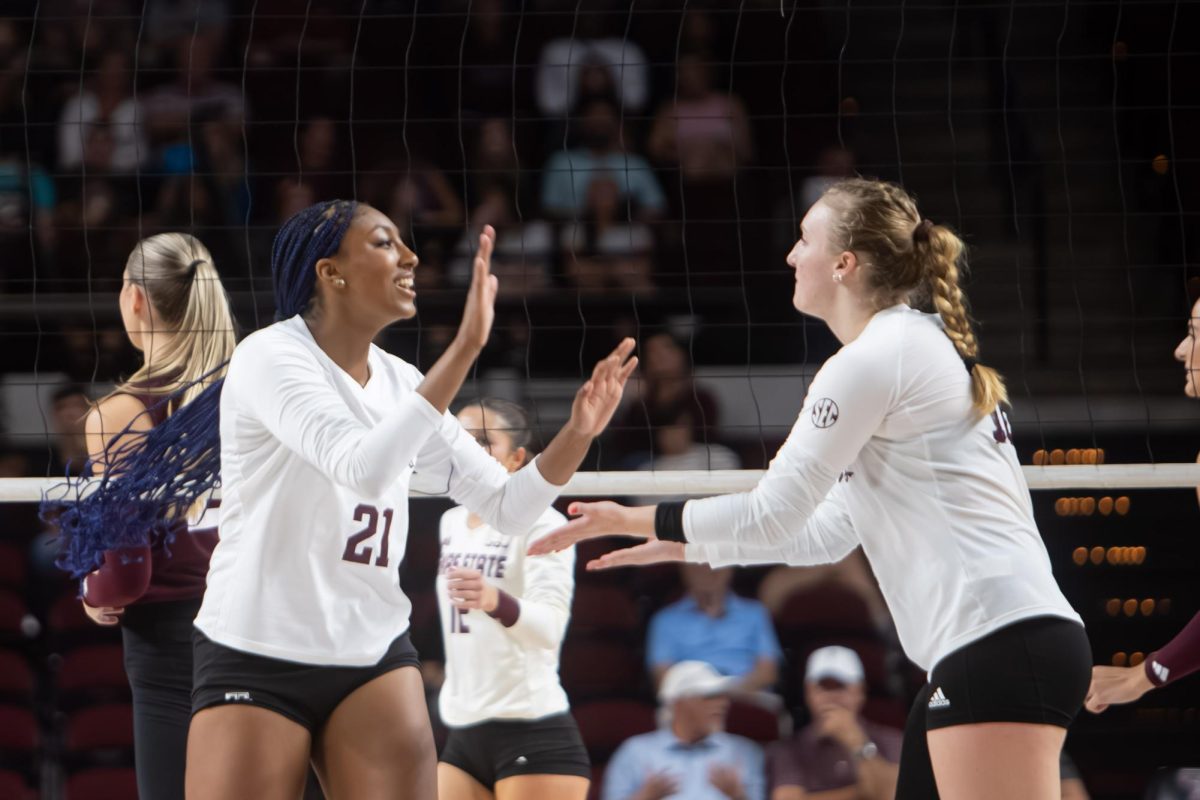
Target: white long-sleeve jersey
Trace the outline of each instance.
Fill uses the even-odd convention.
[[[399,584],[399,569],[407,543],[409,490],[444,492],[504,530],[525,532],[537,521],[561,489],[545,481],[534,462],[511,477],[449,414],[439,414],[415,389],[423,378],[416,368],[372,345],[369,355],[370,378],[362,387],[321,350],[298,315],[250,335],[234,351],[222,392],[220,426],[222,466],[221,539],[211,559],[206,594],[195,625],[212,640],[238,650],[310,664],[360,666],[377,663],[393,640],[408,629],[411,605]]]
[[[560,650],[569,619],[574,583],[574,547],[546,556],[526,557],[526,549],[531,542],[564,525],[567,519],[552,509],[546,510],[526,536],[510,536],[487,524],[472,529],[468,525],[469,510],[460,506],[445,513],[440,522],[440,552],[437,592],[445,650],[445,680],[439,696],[439,712],[446,726],[461,727],[492,719],[538,719],[568,711],[569,703],[558,677]],[[515,620],[510,613],[495,617],[478,610],[459,612],[449,604],[446,571],[454,567],[481,569],[487,581],[515,601]]]
[[[1082,622],[1061,593],[1033,517],[1031,501],[1002,411],[979,419],[972,408],[969,374],[937,318],[900,305],[876,313],[860,336],[833,355],[814,378],[796,424],[758,485],[749,492],[691,501],[684,508],[687,559],[716,565],[761,563],[816,564],[839,561],[860,543],[877,577],[908,657],[928,671],[945,655],[1015,621],[1045,615]]]

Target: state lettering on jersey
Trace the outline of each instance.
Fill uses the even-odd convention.
[[[838,483],[848,483],[850,479],[854,476],[855,472],[848,469],[841,472],[838,477],[837,480]]]
[[[811,413],[811,419],[814,427],[823,429],[833,426],[838,420],[840,413],[837,403],[831,398],[826,397],[818,400],[814,403]]]
[[[505,573],[508,558],[508,554],[453,551],[444,551],[439,560],[439,573],[443,574],[454,568],[477,569],[485,578],[503,578]]]

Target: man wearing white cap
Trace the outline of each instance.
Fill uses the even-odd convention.
[[[864,670],[860,658],[853,650],[838,645],[814,650],[807,663],[805,681],[805,700],[813,721],[788,741],[774,744],[768,752],[771,800],[839,800],[853,798],[865,800],[890,800],[895,796],[902,732],[866,721],[858,715],[865,702]]]
[[[747,800],[766,800],[762,751],[753,741],[724,732],[729,703],[728,695],[736,683],[736,678],[723,676],[707,663],[696,661],[683,661],[672,666],[664,675],[658,694],[663,725],[659,730],[630,738],[620,746],[610,761],[603,779],[602,800]]]

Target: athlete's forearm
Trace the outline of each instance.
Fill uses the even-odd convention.
[[[1200,613],[1197,613],[1181,632],[1162,648],[1149,656],[1144,663],[1146,676],[1156,686],[1161,686],[1175,681],[1200,669]]]

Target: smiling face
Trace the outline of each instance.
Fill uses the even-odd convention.
[[[1197,338],[1200,334],[1200,299],[1192,307],[1190,316],[1187,322],[1187,333],[1177,346],[1174,353],[1175,358],[1184,365],[1186,377],[1184,391],[1187,396],[1193,398],[1200,398],[1200,387],[1197,380],[1197,370],[1200,370],[1200,343]]]
[[[377,324],[380,328],[398,320],[409,319],[416,314],[416,293],[413,288],[414,275],[418,262],[417,256],[401,241],[398,229],[388,217],[372,207],[360,204],[335,256],[317,261],[318,292],[322,306],[328,308],[332,303],[340,306],[348,318]]]
[[[794,270],[795,282],[793,305],[800,312],[823,319],[832,305],[837,284],[832,280],[842,258],[832,245],[829,237],[833,214],[832,209],[823,201],[818,201],[809,210],[800,225],[800,236],[787,257],[787,263]]]

